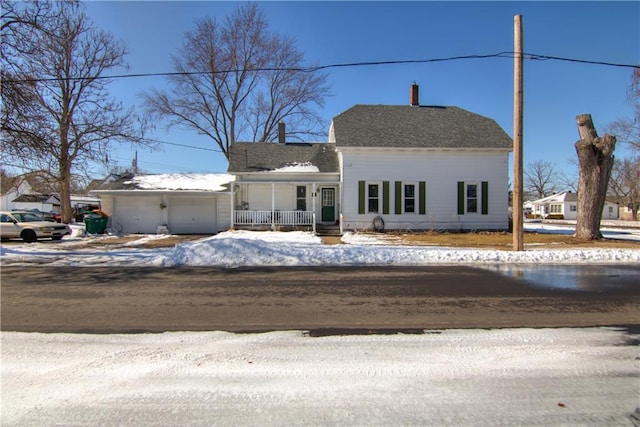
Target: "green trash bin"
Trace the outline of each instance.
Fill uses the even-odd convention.
[[[92,212],[84,213],[84,221],[86,228],[86,232],[90,234],[102,234],[106,230],[108,218],[97,213]]]

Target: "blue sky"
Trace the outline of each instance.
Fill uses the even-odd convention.
[[[294,2],[259,2],[273,31],[293,37],[299,50],[305,54],[305,64],[320,65],[372,61],[427,59],[513,51],[513,23],[515,14],[523,14],[524,51],[528,53],[614,63],[640,64],[640,2],[340,2]],[[509,58],[490,58],[419,64],[367,66],[327,69],[332,96],[328,97],[321,112],[328,130],[331,118],[356,104],[408,105],[410,85],[415,81],[420,84],[420,104],[457,106],[495,119],[509,135],[513,135],[513,60]],[[568,161],[576,158],[573,144],[578,138],[575,116],[582,113],[591,113],[600,134],[606,125],[619,118],[632,116],[632,106],[625,100],[632,69],[598,65],[527,59],[524,65],[524,165],[537,160],[550,160],[569,173],[574,167]],[[184,32],[192,28],[196,19],[207,15],[222,20],[240,4],[235,2],[93,1],[86,4],[88,12],[98,26],[126,42],[130,52],[127,58],[130,74],[171,72],[170,56],[181,47]],[[213,142],[189,129],[178,127],[167,129],[163,123],[158,123],[150,138],[201,148],[197,149],[165,144],[156,153],[138,149],[138,164],[141,171],[149,173],[225,172],[228,164]],[[166,82],[162,76],[118,79],[110,85],[113,95],[129,106],[140,106],[139,93],[153,87],[162,87]],[[122,145],[110,154],[121,166],[129,166],[135,150]],[[620,144],[616,151],[619,158],[627,153]]]

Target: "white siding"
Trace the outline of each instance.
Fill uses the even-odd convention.
[[[345,229],[371,229],[373,219],[377,216],[381,216],[385,222],[385,229],[462,229],[466,230],[483,229],[506,229],[508,225],[508,152],[459,151],[422,151],[418,150],[394,151],[387,150],[367,151],[347,151],[340,153],[343,166],[343,197],[342,210]],[[389,193],[390,214],[358,214],[358,185],[359,181],[389,182]],[[396,215],[394,211],[395,190],[394,181],[418,183],[422,181],[426,182],[426,214],[421,216],[417,213]],[[458,193],[457,184],[460,181],[480,184],[484,181],[488,182],[488,215],[479,213],[458,215],[457,210]]]
[[[226,231],[230,228],[231,222],[231,196],[228,194],[220,194],[217,198],[216,210],[217,226],[217,232],[221,232]]]

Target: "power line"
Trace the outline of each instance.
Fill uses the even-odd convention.
[[[223,151],[219,149],[208,148],[193,146],[185,144],[176,143],[155,139],[149,138],[145,138],[143,142],[154,142],[166,145],[170,145],[199,150],[218,153],[222,153]]]
[[[395,60],[342,63],[330,64],[311,67],[262,67],[249,70],[250,71],[282,71],[305,72],[311,73],[327,69],[338,68],[389,65],[420,64],[472,59],[509,58],[514,59],[514,53],[506,51],[492,54],[478,55],[468,55],[439,58],[408,60]],[[136,78],[145,77],[166,77],[233,73],[246,71],[241,69],[228,69],[230,70],[208,71],[174,72],[144,73],[122,74],[117,75],[82,77],[58,78],[60,77],[21,79],[5,79],[4,83],[21,83],[72,80],[76,81],[104,79]],[[627,64],[562,57],[530,53],[523,53],[523,58],[531,60],[550,60],[584,64],[628,68],[640,68],[638,64]]]

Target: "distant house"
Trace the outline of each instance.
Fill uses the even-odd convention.
[[[58,196],[54,194],[23,194],[12,200],[12,210],[37,210],[43,212],[51,212],[60,213],[60,200]]]
[[[538,218],[561,219],[573,220],[577,219],[578,199],[577,193],[566,191],[558,193],[536,200],[529,202],[525,204],[525,209],[530,208],[532,216]],[[606,201],[602,214],[602,219],[618,219],[618,213],[619,209],[618,204],[610,201]]]
[[[341,230],[418,230],[441,229],[472,230],[504,230],[508,228],[508,155],[512,148],[512,140],[494,120],[456,107],[420,106],[418,102],[418,87],[413,85],[409,106],[357,105],[334,117],[330,127],[328,143],[290,144],[280,137],[280,143],[235,143],[230,150],[229,173],[235,175],[233,225],[254,228],[260,226],[326,226],[339,223]]]
[[[107,226],[125,234],[168,232],[175,234],[213,234],[229,229],[231,214],[231,200],[229,187],[235,177],[225,174],[174,174],[140,175],[124,174],[126,175],[111,175],[101,182],[98,187],[89,193],[101,198],[101,208],[109,217]]]

